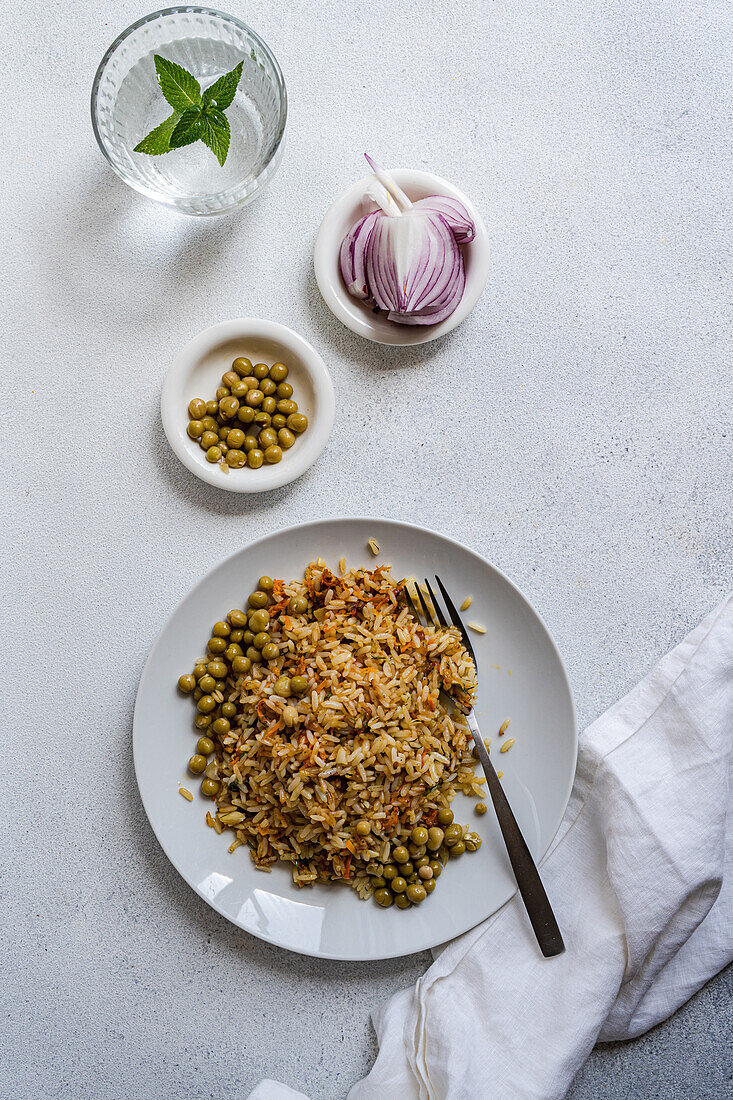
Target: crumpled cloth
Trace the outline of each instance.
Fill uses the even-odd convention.
[[[415,987],[396,995],[373,1016],[381,1049],[371,1073],[350,1090],[347,1100],[552,1100],[563,1097],[595,1043],[634,1038],[668,1017],[733,958],[733,808],[731,774],[733,731],[733,599],[731,595],[676,647],[631,692],[598,719],[582,734],[575,784],[564,820],[542,864],[542,875],[566,943],[566,953],[548,961],[541,956],[518,894],[484,923],[447,945]],[[248,1100],[308,1100],[303,1094],[272,1081],[262,1081]]]

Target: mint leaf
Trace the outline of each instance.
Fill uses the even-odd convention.
[[[223,110],[229,107],[232,102],[242,74],[243,62],[240,62],[234,69],[220,77],[208,88],[203,93],[202,101],[205,106],[211,104]]]
[[[222,167],[225,163],[230,142],[230,126],[228,120],[220,109],[209,107],[203,114],[203,124],[200,136],[202,141],[213,151]]]
[[[170,145],[171,149],[179,148],[192,143],[201,137],[203,121],[200,108],[194,107],[184,111],[170,137]]]
[[[157,80],[165,98],[176,111],[182,112],[201,103],[201,91],[200,86],[193,75],[176,63],[156,54],[154,58]]]
[[[160,155],[170,151],[170,138],[181,116],[178,111],[174,111],[169,117],[151,131],[135,146],[133,151],[153,155]]]

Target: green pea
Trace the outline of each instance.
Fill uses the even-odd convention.
[[[227,616],[228,621],[233,627],[242,628],[246,628],[248,621],[248,617],[246,612],[237,608],[230,611]]]
[[[475,832],[467,832],[463,839],[467,851],[473,852],[480,848],[482,840],[479,834]]]
[[[415,870],[419,873],[422,868],[430,865],[430,858],[426,855],[424,855],[414,860],[414,864]]]
[[[297,413],[297,403],[289,399],[280,399],[277,403],[276,407],[278,412],[288,417],[293,414]]]
[[[399,894],[395,899],[395,903],[398,908],[403,910],[411,908],[412,904],[405,894]]]
[[[203,399],[195,398],[190,401],[188,408],[189,417],[193,420],[201,420],[206,414],[206,403]]]
[[[287,427],[293,432],[297,434],[303,433],[308,428],[308,419],[303,413],[295,412],[287,417]]]
[[[262,592],[271,593],[274,587],[274,582],[272,578],[266,575],[262,575],[258,581],[258,587]]]
[[[218,659],[209,662],[207,666],[207,674],[218,680],[226,678],[228,670],[224,661]]]
[[[434,878],[438,878],[442,872],[442,864],[437,860],[433,860],[428,864],[433,872]]]
[[[194,724],[197,729],[202,730],[206,729],[211,725],[212,717],[210,714],[204,714],[198,713],[194,718]]]
[[[255,414],[254,409],[245,404],[246,405],[241,405],[237,412],[237,418],[241,423],[248,424],[253,423]]]
[[[203,423],[199,420],[193,420],[188,423],[187,432],[190,438],[195,439],[200,439],[203,434],[204,434],[205,430]]]
[[[464,854],[466,850],[466,843],[462,840],[457,842],[450,847],[450,858],[457,858]]]
[[[260,651],[270,642],[270,635],[265,631],[256,633],[253,644],[256,649]]]
[[[215,623],[212,629],[212,634],[223,638],[228,637],[231,631],[230,623],[224,621],[220,621]]]
[[[240,428],[232,428],[228,430],[227,443],[230,448],[239,449],[241,448],[244,442],[245,434]]]
[[[222,385],[231,390],[232,385],[238,383],[240,378],[237,372],[231,370],[226,372],[222,376]]]
[[[268,612],[262,607],[252,612],[249,617],[249,628],[256,633],[266,630],[269,626],[270,622],[270,617]],[[263,597],[267,602],[267,596],[263,592],[258,594]]]
[[[220,736],[227,734],[230,730],[230,721],[226,718],[220,717],[215,719],[212,726],[213,731]]]
[[[241,656],[243,652],[241,646],[236,643],[231,643],[225,651],[225,657],[231,663],[236,656]]]
[[[207,415],[201,422],[205,431],[209,431],[218,432],[218,424],[215,418]]]
[[[278,430],[278,442],[282,449],[286,450],[291,448],[295,442],[295,436],[287,427],[283,426]]]
[[[268,397],[274,394],[277,388],[276,383],[271,378],[267,377],[262,379],[259,387],[265,396]]]
[[[289,601],[289,609],[294,614],[302,614],[306,612],[308,607],[308,601],[306,597],[298,595],[295,595]]]
[[[404,878],[409,879],[414,873],[414,866],[413,862],[408,860],[409,861],[400,865],[400,870]]]
[[[428,895],[432,893],[435,888],[436,884],[435,878],[431,878],[433,879],[428,880],[423,883],[423,887]]]
[[[258,438],[259,445],[265,452],[268,447],[277,444],[277,433],[271,428],[266,428],[261,431]]]
[[[261,655],[263,659],[269,662],[276,660],[279,655],[279,648],[277,644],[271,642],[262,647]]]
[[[252,408],[260,406],[265,397],[260,389],[250,389],[245,396],[245,403]]]
[[[254,419],[254,425],[260,430],[270,427],[272,418],[270,414],[261,409],[256,411]]]
[[[302,675],[297,675],[290,678],[290,687],[295,694],[302,694],[307,690],[308,684],[308,678]],[[367,821],[366,825],[370,825]],[[359,834],[363,836],[367,834]],[[363,824],[361,822],[357,824]]]
[[[418,846],[427,844],[428,838],[428,830],[424,827],[420,826],[416,826],[412,831],[410,835],[410,839],[413,844]]]
[[[244,443],[244,450],[246,454],[258,448],[257,438],[256,435],[246,435]]]
[[[385,879],[381,876],[372,876],[370,880],[372,887],[375,889],[385,888],[387,884]]]
[[[427,894],[423,885],[419,884],[408,885],[406,893],[409,900],[414,904],[418,904],[425,900]]]
[[[208,674],[201,678],[198,685],[202,692],[208,694],[215,690],[216,684],[214,677],[207,673]]]
[[[209,417],[216,417],[219,410],[218,401],[214,399],[211,400],[206,403],[206,412]]]
[[[444,839],[444,832],[441,828],[433,827],[428,830],[427,848],[431,851],[437,851],[443,843]]]
[[[252,369],[252,363],[247,357],[237,357],[232,364],[232,368],[240,377],[244,377],[250,374]]]
[[[220,786],[219,781],[207,778],[206,778],[202,780],[200,787],[201,792],[204,797],[212,798],[218,793]]]
[[[200,713],[207,714],[211,713],[216,707],[216,701],[209,695],[203,695],[198,702],[198,709]]]
[[[272,416],[271,423],[272,427],[278,431],[286,426],[286,417],[281,414],[277,413]]]
[[[409,853],[407,848],[401,845],[399,845],[392,850],[392,860],[400,864],[407,863],[409,860]]]
[[[269,374],[270,368],[264,363],[256,363],[253,369],[254,376],[259,380],[266,378]]]
[[[278,695],[285,698],[289,697],[291,693],[290,681],[288,677],[283,677],[278,678],[275,682],[273,690]]]
[[[261,407],[262,411],[271,416],[277,412],[277,404],[275,400],[272,396],[266,396],[263,400]]]
[[[278,362],[273,364],[269,371],[269,376],[277,383],[281,383],[288,377],[289,371],[287,366],[284,363]]]
[[[227,419],[233,418],[239,410],[239,400],[233,396],[226,396],[219,401],[219,414]],[[253,391],[249,391],[245,399],[249,405],[251,403],[247,399]]]
[[[230,388],[232,395],[241,400],[247,393],[249,388],[244,380],[239,377],[236,382],[232,384]]]
[[[202,433],[199,440],[202,449],[207,450],[209,447],[218,445],[219,440],[218,431],[214,430],[207,430]]]
[[[232,702],[226,702],[221,705],[221,712],[224,717],[231,719],[235,717],[236,713],[236,707]]]
[[[399,874],[398,866],[392,863],[384,864],[383,871],[383,877],[389,881],[395,877]]]
[[[374,896],[376,902],[381,906],[386,908],[391,906],[394,902],[394,897],[391,891],[385,888],[380,888],[375,891]]]
[[[190,674],[185,674],[180,676],[178,682],[178,686],[182,693],[188,694],[192,692],[196,685],[196,680],[194,676]]]
[[[410,854],[413,859],[417,859],[425,855],[426,851],[426,845],[418,845],[410,844],[409,848]]]
[[[449,809],[439,809],[437,815],[437,819],[440,825],[444,826],[452,824],[454,819],[453,812]]]
[[[406,890],[408,885],[406,879],[400,875],[399,875],[391,879],[390,887],[393,893],[398,894],[404,893]]]
[[[463,833],[460,825],[456,824],[450,824],[445,831],[445,844],[449,847],[451,847],[462,840]]]
[[[267,608],[268,603],[268,596],[266,592],[261,590],[252,592],[248,598],[248,604],[251,609],[255,610]]]
[[[207,665],[202,661],[198,661],[195,666],[193,672],[194,677],[198,680],[206,674],[207,670]]]
[[[211,755],[214,751],[215,748],[214,743],[210,738],[203,736],[198,739],[196,746],[197,755],[198,754],[205,757]]]
[[[265,462],[269,464],[278,464],[282,459],[282,449],[277,445],[271,445],[265,449],[264,454]]]
[[[251,661],[248,657],[237,655],[232,661],[232,670],[237,674],[241,674],[249,672],[251,668]]]
[[[292,397],[293,389],[289,382],[281,382],[277,387],[276,392],[279,399],[288,399]]]
[[[355,826],[356,835],[363,838],[369,836],[371,832],[371,825],[369,821],[363,820],[358,820]],[[292,688],[294,678],[293,677],[290,682]]]
[[[251,644],[246,651],[246,657],[251,661],[253,665],[258,665],[261,660],[261,653]]]
[[[205,770],[207,763],[206,759],[204,756],[196,754],[191,757],[188,762],[188,769],[193,774],[200,774]]]
[[[261,468],[264,462],[264,456],[262,450],[255,448],[248,451],[247,463],[250,468],[255,469]]]

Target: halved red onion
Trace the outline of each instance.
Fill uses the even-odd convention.
[[[341,272],[350,294],[375,305],[386,312],[388,319],[400,324],[436,324],[450,316],[461,300],[465,287],[465,263],[459,244],[471,242],[475,235],[475,227],[464,205],[449,196],[432,196],[412,203],[396,183],[367,156],[368,161],[379,183],[376,199],[382,207],[359,220],[351,229],[342,242],[340,253]]]

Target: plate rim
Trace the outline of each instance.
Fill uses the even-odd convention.
[[[268,539],[286,534],[295,529],[300,531],[329,524],[374,523],[432,535],[469,554],[494,571],[527,606],[541,626],[557,661],[570,706],[573,740],[573,764],[562,802],[562,808],[551,830],[547,844],[535,861],[539,867],[556,837],[567,810],[576,775],[579,739],[576,707],[567,670],[561,654],[543,618],[522,591],[505,573],[477,551],[449,536],[419,524],[383,517],[358,515],[354,516],[333,516],[278,528],[244,544],[208,569],[173,606],[153,641],[139,679],[132,719],[132,752],[135,777],[142,806],[151,829],[166,858],[183,880],[205,903],[236,928],[276,947],[302,956],[352,962],[378,962],[419,953],[460,937],[494,915],[517,894],[518,887],[496,908],[474,923],[457,931],[446,941],[440,938],[416,945],[406,951],[401,949],[376,956],[356,956],[319,950],[306,950],[258,930],[245,927],[216,904],[216,898],[209,897],[190,881],[175,859],[170,855],[149,812],[143,792],[138,768],[136,729],[142,691],[152,663],[170,620],[179,609],[210,576],[244,551],[252,549]]]

